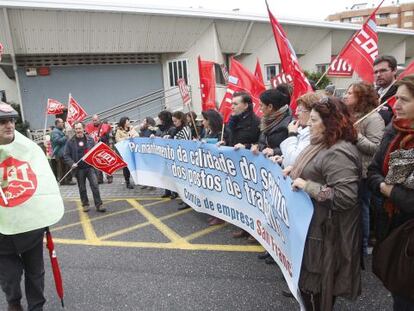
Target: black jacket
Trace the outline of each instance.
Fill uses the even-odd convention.
[[[233,146],[239,143],[244,144],[246,148],[250,149],[251,145],[257,143],[259,138],[260,132],[260,120],[253,111],[248,111],[239,115],[231,117],[229,124],[230,134],[230,138],[229,145]]]
[[[274,155],[281,155],[282,153],[280,147],[281,142],[288,138],[288,126],[292,119],[292,117],[289,110],[285,112],[282,120],[273,128],[270,131],[265,133],[263,132],[260,133],[259,141],[258,143],[260,152],[266,148],[272,148],[274,151]]]
[[[382,172],[383,163],[387,151],[390,144],[397,134],[397,130],[391,124],[387,126],[384,134],[383,139],[374,157],[372,162],[368,168],[367,179],[368,184],[371,190],[378,195],[382,196],[380,189],[380,183],[384,181],[385,177]],[[406,221],[414,218],[414,189],[410,189],[398,184],[393,187],[390,198],[391,202],[398,208],[400,212],[394,215],[390,223],[390,230],[402,224]]]
[[[78,153],[80,147],[78,145],[76,138],[76,136],[73,136],[66,144],[64,154],[64,160],[67,165],[71,167],[72,165],[80,160],[82,156]],[[86,146],[84,146],[85,151],[90,151],[88,150],[92,149],[95,144],[93,138],[88,135],[83,134],[86,139]],[[78,168],[89,168],[90,166],[84,162],[82,161],[83,162],[79,163]]]
[[[380,110],[379,109],[379,113],[384,120],[386,127],[391,121],[393,116],[393,112],[391,107],[387,104]],[[382,104],[383,103],[396,94],[398,88],[394,83],[386,93],[381,99],[380,104]]]

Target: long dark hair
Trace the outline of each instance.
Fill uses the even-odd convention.
[[[162,126],[159,128],[162,128],[162,130],[167,130],[173,126],[172,117],[172,116],[171,112],[167,110],[163,110],[158,114],[158,118],[162,121]]]
[[[172,118],[173,117],[181,121],[181,127],[183,127],[187,125],[187,123],[186,114],[181,111],[176,111],[172,114]]]
[[[342,140],[353,143],[357,143],[357,132],[353,125],[350,113],[347,107],[339,98],[333,97],[325,97],[313,105],[312,110],[318,112],[325,127],[325,131],[323,135],[325,144],[329,147],[333,146],[337,141]]]
[[[223,119],[220,113],[215,110],[209,109],[211,110],[203,111],[202,114],[203,118],[207,120],[209,124],[209,129],[210,127],[211,132],[215,134],[221,132],[223,123]]]
[[[118,127],[123,128],[121,129],[125,129],[125,125],[128,120],[130,120],[129,118],[124,116],[125,117],[121,117],[118,123]]]

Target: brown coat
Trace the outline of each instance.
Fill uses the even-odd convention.
[[[331,310],[332,296],[342,296],[347,298],[354,299],[360,294],[361,288],[360,263],[361,250],[360,211],[358,203],[358,188],[361,171],[361,160],[356,146],[348,142],[340,141],[330,148],[321,150],[308,164],[302,172],[301,177],[308,181],[304,190],[311,196],[314,206],[314,211],[308,233],[303,258],[299,286],[302,291],[315,294],[322,293],[322,310]]]

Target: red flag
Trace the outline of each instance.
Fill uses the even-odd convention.
[[[202,61],[199,55],[198,60],[199,73],[200,85],[201,98],[202,106],[202,112],[211,109],[216,109],[216,103],[215,105],[216,97],[216,88],[214,68],[214,62],[208,61]]]
[[[296,102],[297,98],[304,94],[309,92],[313,92],[312,88],[308,80],[304,74],[299,64],[295,53],[283,29],[277,20],[270,11],[269,7],[266,0],[269,17],[273,32],[275,40],[277,45],[281,63],[283,73],[288,74],[292,77],[293,83],[293,93],[291,99],[291,107],[292,111],[296,111]]]
[[[292,78],[289,74],[281,73],[271,79],[271,84],[273,88],[276,88],[278,85],[283,84],[291,84],[292,82]]]
[[[258,80],[258,81],[264,85],[264,81],[261,68],[259,61],[259,59],[257,59],[257,61],[254,76],[255,74],[255,76]]]
[[[101,137],[108,133],[111,129],[111,127],[109,124],[103,123],[98,126],[95,126],[92,121],[91,123],[86,124],[85,129],[86,133],[93,138],[95,143],[97,143]]]
[[[414,61],[412,62],[405,68],[403,72],[402,71],[398,77],[398,81],[399,80],[403,78],[408,75],[413,74],[414,74]]]
[[[384,0],[382,0],[376,9],[372,13],[363,25],[359,31],[354,34],[336,58],[337,59],[341,59],[347,62],[357,73],[361,79],[369,83],[373,83],[374,79],[373,64],[375,59],[378,55],[378,37],[376,27],[376,18],[375,16],[377,11],[382,4]]]
[[[58,295],[61,300],[62,307],[64,307],[63,296],[64,298],[63,284],[60,270],[59,265],[54,247],[54,245],[51,234],[48,227],[47,227],[46,232],[46,246],[49,252],[49,257],[50,257],[53,274],[54,277],[56,290]]]
[[[111,175],[117,170],[127,166],[126,162],[124,162],[122,158],[103,142],[100,142],[94,146],[88,153],[86,153],[82,159],[85,162],[99,170],[109,175]]]
[[[73,124],[78,121],[82,121],[87,115],[87,114],[83,108],[79,105],[71,95],[69,95],[68,109],[67,122],[73,128]]]
[[[191,100],[190,95],[188,88],[188,87],[186,84],[185,79],[178,79],[177,82],[179,89],[183,102],[184,106],[188,105],[189,104]]]
[[[336,77],[352,77],[354,71],[351,66],[347,63],[347,61],[341,58],[336,57],[332,57],[328,72],[327,71],[327,76]]]
[[[414,74],[414,61],[413,61],[405,68],[403,72],[401,72],[397,79],[398,80],[400,80],[405,77],[411,74]],[[394,95],[387,100],[387,104],[393,109],[396,102],[396,99],[395,95]]]
[[[49,98],[47,102],[47,114],[49,114],[54,115],[63,113],[66,108],[67,107],[55,99],[51,99]]]
[[[250,94],[252,98],[254,107],[254,111],[257,115],[261,115],[259,104],[259,97],[261,93],[265,90],[264,84],[259,81],[254,74],[253,74],[248,70],[240,63],[233,58],[231,58],[231,61],[229,77],[227,88],[227,91],[224,97],[220,107],[220,112],[222,113],[224,121],[228,123],[231,113],[231,102],[234,92],[246,92]]]

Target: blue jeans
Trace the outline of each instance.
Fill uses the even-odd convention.
[[[368,244],[370,229],[370,205],[371,193],[368,187],[367,180],[362,178],[359,189],[359,204],[361,209],[362,231],[363,240],[362,241],[362,245],[363,255],[367,255]]]
[[[97,179],[96,172],[94,168],[90,167],[88,168],[77,169],[76,174],[80,196],[81,201],[83,206],[89,206],[89,201],[87,193],[86,184],[86,179],[88,179],[90,187],[92,191],[95,206],[97,207],[103,204],[100,195]]]

